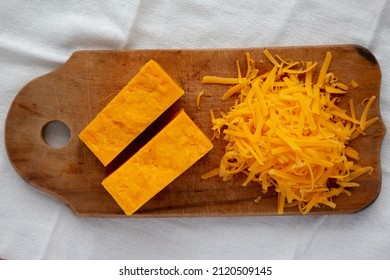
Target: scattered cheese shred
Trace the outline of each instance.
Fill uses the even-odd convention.
[[[200,102],[201,96],[205,95],[204,94],[204,91],[202,90],[197,96],[196,102],[198,110],[199,108],[200,110]]]
[[[369,111],[375,99],[375,95],[368,99],[360,119],[356,114],[353,99],[349,103],[349,111],[337,106],[338,95],[347,93],[348,86],[338,81],[334,74],[329,69],[333,55],[327,51],[316,81],[312,80],[317,62],[296,62],[276,56],[265,50],[264,55],[273,65],[271,71],[261,75],[249,53],[246,54],[247,72],[243,77],[237,61],[238,78],[227,78],[212,76],[203,76],[202,83],[211,83],[230,84],[231,86],[222,96],[222,100],[226,100],[235,95],[239,96],[228,112],[221,112],[221,117],[216,118],[214,112],[210,111],[214,134],[214,138],[219,138],[222,131],[226,144],[225,153],[221,159],[219,167],[203,175],[204,180],[218,175],[225,181],[232,179],[235,175],[241,173],[247,176],[243,186],[253,182],[260,183],[264,192],[272,188],[278,193],[277,213],[282,214],[286,207],[297,207],[302,214],[307,214],[315,207],[326,205],[332,208],[337,207],[332,198],[344,193],[348,195],[352,194],[346,188],[359,186],[354,179],[367,173],[371,173],[373,168],[369,166],[363,167],[355,163],[359,158],[359,152],[349,146],[350,141],[364,133],[365,129],[374,123],[379,117],[368,119]],[[356,87],[356,82],[351,82],[352,87]]]
[[[332,55],[331,52],[328,51],[326,54],[325,58],[320,71],[318,79],[317,84],[320,88],[323,88],[325,80],[326,74],[330,65],[331,59],[332,59]]]

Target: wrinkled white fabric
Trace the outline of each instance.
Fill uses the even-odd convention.
[[[254,1],[218,0],[196,1],[124,1],[59,1],[41,1],[1,0],[0,6],[0,122],[3,126],[12,99],[27,82],[60,66],[77,49],[189,49],[341,44],[358,44],[370,49],[379,61],[382,72],[381,98],[380,105],[385,124],[390,124],[390,81],[388,77],[390,70],[390,1],[381,0],[363,1]],[[375,203],[361,212],[350,215],[280,217],[202,218],[138,219],[105,219],[76,217],[63,203],[25,183],[13,169],[7,157],[4,142],[4,127],[0,132],[0,258],[11,259],[390,259],[390,140],[386,136],[382,148],[382,190]]]

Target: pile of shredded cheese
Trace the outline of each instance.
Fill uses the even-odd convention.
[[[347,189],[360,186],[354,179],[373,170],[370,166],[363,167],[355,163],[359,158],[359,153],[348,145],[351,140],[364,133],[364,130],[374,123],[379,117],[368,119],[368,112],[376,96],[367,99],[361,117],[356,116],[353,99],[350,99],[348,111],[337,106],[338,95],[347,93],[349,86],[338,81],[334,74],[328,71],[333,55],[327,51],[316,81],[312,80],[317,62],[297,62],[284,59],[277,55],[273,57],[267,49],[263,54],[273,65],[272,70],[261,75],[249,53],[246,54],[247,68],[246,76],[242,76],[240,67],[237,61],[238,78],[229,78],[210,76],[203,77],[202,83],[214,83],[232,85],[222,96],[222,100],[226,100],[233,96],[237,96],[235,103],[228,112],[220,112],[221,116],[217,118],[212,110],[210,111],[213,127],[214,137],[218,138],[222,132],[227,145],[219,167],[203,175],[204,179],[216,176],[222,177],[225,181],[240,173],[244,173],[247,177],[243,184],[245,186],[252,181],[260,183],[265,193],[270,189],[275,190],[278,195],[277,213],[282,214],[286,207],[297,207],[301,213],[306,214],[314,207],[319,207],[321,204],[336,208],[332,198],[342,193],[351,194]]]

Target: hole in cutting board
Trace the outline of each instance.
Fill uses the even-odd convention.
[[[65,146],[69,142],[71,135],[70,129],[67,124],[62,121],[58,120],[53,120],[44,125],[42,129],[42,137],[46,144],[54,148],[60,148]]]

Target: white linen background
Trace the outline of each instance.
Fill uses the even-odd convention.
[[[365,1],[239,1],[235,0],[223,1],[90,1],[41,1],[1,0],[0,5],[0,124],[4,125],[9,106],[17,93],[27,82],[60,66],[74,51],[82,49],[163,49],[224,48],[337,44],[359,44],[371,50],[379,61],[382,72],[381,98],[380,105],[385,124],[390,124],[389,102],[390,80],[390,1],[377,0]],[[10,164],[4,147],[4,128],[0,133],[0,258],[11,259],[390,259],[390,162],[389,137],[385,138],[382,148],[382,190],[376,202],[365,210],[352,215],[215,218],[156,218],[146,219],[84,218],[75,216],[62,202],[32,187],[21,179]]]

